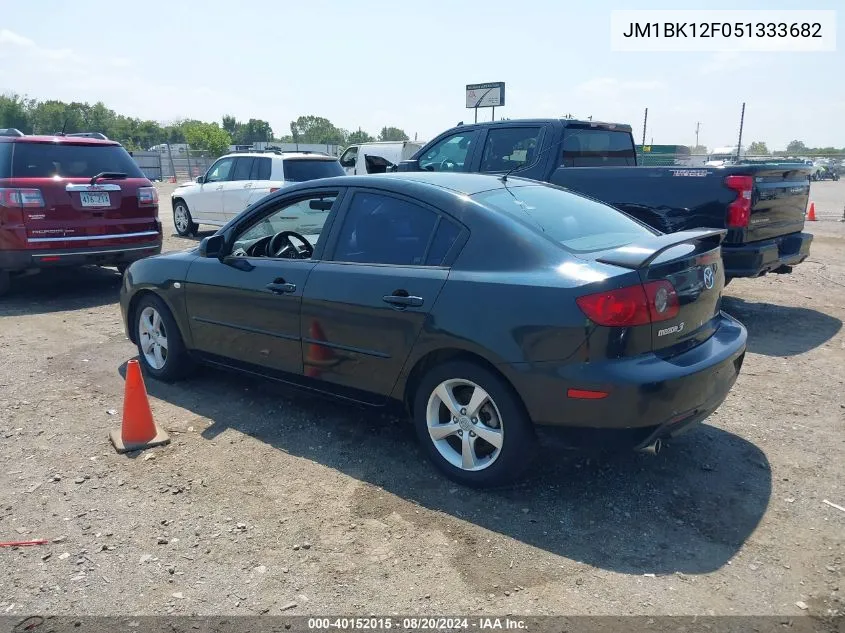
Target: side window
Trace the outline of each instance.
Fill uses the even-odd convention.
[[[537,154],[538,139],[540,132],[540,127],[528,128],[506,127],[507,128],[493,129],[489,130],[482,154],[480,172],[505,172],[523,165],[528,166],[533,162]]]
[[[271,159],[266,157],[258,157],[253,160],[252,166],[249,179],[252,180],[270,180],[271,176]]]
[[[0,178],[11,178],[12,175],[11,164],[12,143],[0,143]]]
[[[253,165],[254,159],[250,157],[240,157],[235,159],[235,164],[231,180],[238,181],[245,181],[250,180],[250,175]]]
[[[426,254],[439,217],[436,213],[413,203],[387,195],[365,192],[359,192],[354,195],[346,214],[340,233],[334,257],[334,261],[381,264],[408,265],[422,265],[427,262]]]
[[[347,149],[343,154],[340,159],[340,163],[342,167],[346,168],[350,168],[355,166],[357,160],[358,150],[359,149],[356,145]]]
[[[206,182],[220,182],[229,180],[230,173],[231,173],[234,160],[233,158],[224,158],[217,161],[208,171],[206,177]]]
[[[603,129],[582,129],[573,127],[565,130],[561,160],[561,165],[565,167],[622,166],[633,166],[635,162],[635,150],[630,133],[625,131],[615,131]]]
[[[433,239],[426,255],[425,264],[432,266],[440,266],[459,235],[461,231],[460,227],[454,223],[442,217],[439,222]]]
[[[233,252],[239,248],[246,251],[264,238],[268,238],[282,231],[293,231],[307,238],[315,247],[322,233],[324,226],[337,198],[337,193],[323,193],[293,202],[283,203],[249,226],[241,229],[235,238]]]
[[[419,164],[422,169],[429,171],[467,171],[473,143],[477,133],[474,130],[455,134],[441,140],[428,150],[419,160]]]

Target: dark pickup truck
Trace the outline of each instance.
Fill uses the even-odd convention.
[[[808,257],[813,235],[803,232],[810,185],[809,168],[793,164],[752,164],[723,167],[638,167],[632,130],[628,125],[562,119],[500,121],[456,126],[437,137],[395,168],[399,171],[452,171],[506,174],[552,183],[610,204],[662,232],[708,227],[728,229],[722,250],[726,277],[756,277],[770,272],[785,273]]]

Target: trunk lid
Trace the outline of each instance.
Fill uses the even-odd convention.
[[[673,248],[663,254],[647,268],[639,271],[640,277],[646,289],[653,282],[664,280],[672,284],[677,301],[677,314],[670,319],[654,321],[651,326],[652,344],[653,351],[679,353],[706,341],[716,330],[717,317],[720,310],[721,294],[724,287],[724,272],[721,263],[721,247],[709,249],[690,244],[684,244]]]
[[[687,350],[707,340],[716,330],[724,281],[724,273],[721,260],[721,243],[726,231],[705,229],[660,235],[651,239],[621,247],[598,255],[596,261],[636,271],[645,293],[651,319],[649,324],[635,327],[641,331],[648,329],[650,333],[650,349],[645,349],[647,337],[637,336],[641,348],[638,352],[653,351],[670,356]]]
[[[751,242],[767,239],[801,231],[804,227],[805,215],[809,198],[810,185],[807,168],[800,166],[772,166],[763,166],[754,173],[754,189],[752,195],[750,217],[745,240]]]

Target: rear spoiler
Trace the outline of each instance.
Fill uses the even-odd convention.
[[[597,261],[635,270],[647,267],[662,253],[677,245],[688,243],[701,243],[714,248],[720,245],[727,232],[727,229],[702,229],[682,231],[655,236],[650,239],[620,247],[598,258]]]

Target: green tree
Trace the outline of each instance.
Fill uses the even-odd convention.
[[[224,115],[222,118],[222,126],[225,131],[229,133],[232,138],[235,139],[240,123],[236,120],[234,116],[228,115]]]
[[[50,100],[42,102],[38,102],[32,111],[31,116],[33,132],[37,134],[55,134],[64,130],[69,133],[82,131],[83,117],[79,109],[63,102],[55,100]]]
[[[403,130],[395,127],[384,127],[379,134],[379,141],[406,141],[410,139]]]
[[[747,152],[748,155],[756,156],[769,155],[770,153],[765,142],[757,141],[751,143],[748,147]]]
[[[205,123],[198,121],[190,121],[183,124],[183,131],[186,141],[192,148],[207,151],[212,154],[217,155],[225,153],[232,142],[230,134],[216,123]]]
[[[787,145],[786,150],[787,154],[791,155],[802,154],[807,153],[808,149],[802,141],[797,140],[793,140]]]
[[[24,133],[32,133],[31,121],[27,101],[23,98],[15,94],[0,96],[0,128],[14,128],[18,129]]]
[[[98,102],[88,108],[85,121],[88,131],[97,132],[101,132],[112,139],[114,123],[116,116],[115,112],[107,107],[101,102]]]
[[[258,142],[270,142],[273,138],[273,132],[271,126],[267,121],[256,119],[250,119],[246,124],[238,124],[238,128],[232,136],[237,144],[250,144]]]
[[[375,141],[375,138],[359,127],[358,131],[353,132],[347,136],[346,141],[346,145],[350,145],[357,144],[367,143]]]
[[[295,121],[291,122],[291,132],[294,142],[306,144],[310,143],[319,144],[328,144],[343,145],[345,141],[345,137],[344,133],[326,118],[310,115],[306,116],[301,116]]]

